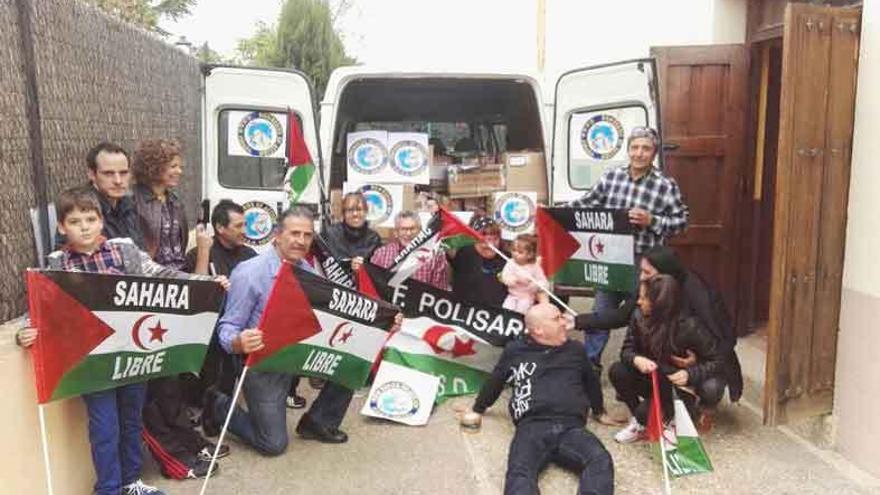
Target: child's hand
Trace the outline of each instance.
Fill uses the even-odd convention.
[[[468,411],[463,412],[460,418],[460,426],[471,429],[476,430],[480,428],[482,419],[482,415],[471,410],[466,410]]]
[[[32,346],[36,341],[38,334],[37,328],[33,327],[26,327],[19,330],[16,334],[15,338],[17,344],[23,348],[28,348]]]

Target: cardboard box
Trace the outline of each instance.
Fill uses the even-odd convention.
[[[500,164],[492,164],[479,167],[449,166],[448,192],[451,197],[455,197],[483,195],[498,191],[505,190],[504,166]]]
[[[547,168],[544,153],[540,151],[522,150],[524,151],[507,151],[502,156],[502,162],[506,168],[506,190],[523,192],[536,191],[538,202],[547,204],[548,194]]]

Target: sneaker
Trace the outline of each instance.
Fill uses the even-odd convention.
[[[619,431],[614,435],[614,439],[619,443],[625,444],[634,442],[642,438],[645,428],[641,425],[638,422],[635,418],[631,418],[630,422],[626,427]]]
[[[162,491],[155,487],[144,484],[142,480],[138,479],[137,481],[122,487],[122,495],[166,495]]]
[[[286,402],[287,408],[294,409],[303,409],[306,405],[306,399],[299,395],[291,395],[286,398]]]
[[[210,456],[208,460],[197,459],[190,467],[185,477],[187,479],[192,479],[205,478],[208,474],[208,470],[210,466]],[[219,468],[219,464],[215,462],[211,475],[213,476]]]
[[[216,446],[210,443],[196,454],[199,460],[206,461],[210,462],[213,456]],[[217,459],[220,459],[226,457],[230,454],[230,448],[226,445],[221,445],[217,455]]]

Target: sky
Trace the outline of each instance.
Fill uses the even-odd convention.
[[[351,5],[338,24],[347,52],[363,64],[395,67],[434,66],[469,68],[498,68],[535,70],[537,55],[536,0],[350,0]],[[621,59],[648,56],[649,46],[706,43],[712,41],[714,8],[719,4],[732,4],[739,0],[615,0],[611,2],[568,0],[546,0],[546,71],[551,74],[582,66]],[[199,0],[191,16],[174,23],[164,22],[162,26],[176,35],[185,35],[195,46],[207,41],[212,48],[227,56],[234,55],[237,41],[252,35],[259,21],[274,24],[284,0]],[[330,0],[334,6],[340,0]]]

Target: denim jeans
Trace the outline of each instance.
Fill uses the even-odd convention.
[[[269,456],[276,456],[284,453],[288,445],[287,416],[286,400],[293,376],[289,374],[249,371],[246,377],[243,389],[248,411],[235,407],[229,426],[229,430],[259,452]],[[338,428],[347,410],[352,394],[350,390],[328,381],[313,403],[307,414],[312,420],[325,427]],[[231,398],[225,396],[215,403],[215,413],[220,420],[224,420],[231,404]]]
[[[122,486],[132,483],[139,478],[143,462],[143,453],[141,444],[142,420],[142,411],[146,395],[146,383],[135,383],[103,391],[83,395],[87,410],[89,421],[88,426],[92,457],[97,479],[94,492],[99,495],[118,495],[121,491]]]
[[[510,446],[504,492],[507,495],[529,495],[541,493],[538,487],[538,475],[549,462],[553,462],[565,468],[578,472],[580,476],[578,493],[582,495],[612,494],[614,490],[614,475],[612,458],[598,438],[584,428],[583,421],[572,418],[555,420],[549,419],[526,420],[518,425]]]
[[[609,339],[610,331],[606,329],[587,329],[584,338],[584,347],[588,358],[596,365],[601,365],[601,356],[606,346]],[[618,308],[628,294],[621,292],[612,292],[596,290],[594,300],[593,312],[601,313]]]

